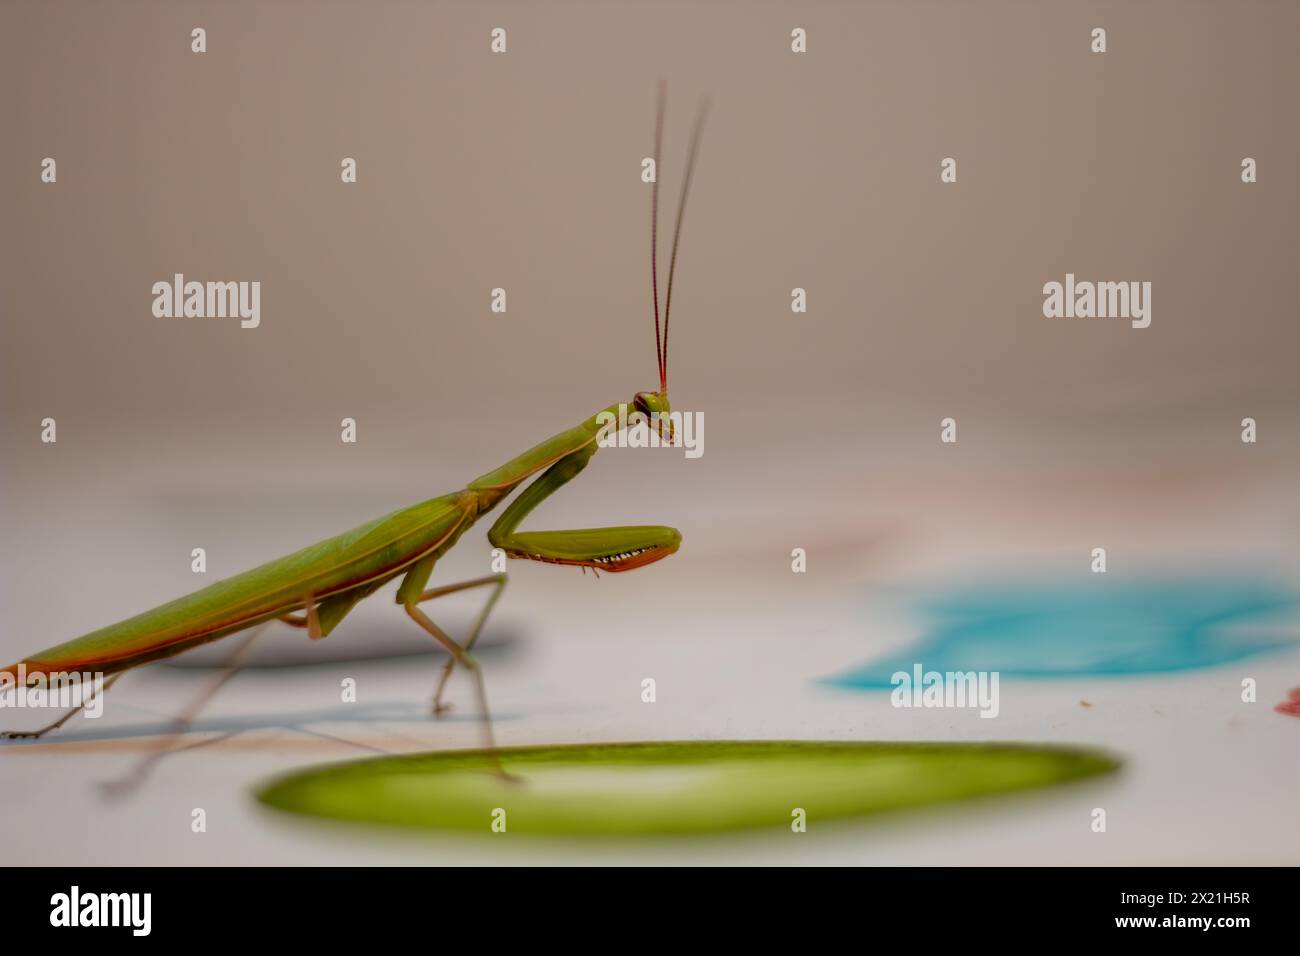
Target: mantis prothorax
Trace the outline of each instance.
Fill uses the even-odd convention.
[[[675,553],[681,540],[678,530],[664,526],[637,526],[551,531],[518,531],[518,526],[537,505],[578,475],[597,451],[597,438],[621,403],[616,403],[470,482],[464,489],[408,507],[130,618],[34,654],[0,671],[13,686],[22,667],[37,685],[48,675],[63,672],[99,672],[113,679],[130,668],[167,658],[226,636],[277,620],[307,630],[313,640],[328,636],[358,602],[398,576],[403,576],[395,598],[412,620],[451,654],[434,691],[433,714],[444,712],[442,696],[456,663],[474,673],[489,748],[494,746],[480,667],[470,652],[507,579],[502,573],[432,588],[426,587],[437,561],[476,523],[531,477],[541,473],[503,512],[487,533],[490,543],[510,557],[619,573],[641,567]],[[663,135],[664,91],[661,85],[655,132],[654,177],[651,193],[651,272],[659,388],[635,393],[630,405],[649,418],[656,414],[660,436],[672,440],[667,377],[668,336],[674,274],[684,212],[706,107],[702,107],[692,133],[671,251],[661,335],[657,259],[658,217],[658,169]],[[487,599],[464,640],[454,640],[427,615],[422,606],[439,597],[475,588],[490,589]],[[38,737],[62,724],[66,717],[38,731],[5,735]]]

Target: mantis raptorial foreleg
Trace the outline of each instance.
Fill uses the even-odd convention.
[[[106,693],[109,688],[121,677],[123,672],[117,672],[106,678],[99,692],[91,697],[87,698],[52,723],[34,731],[22,731],[0,732],[0,736],[9,739],[31,738],[36,739],[60,727],[75,715],[81,711],[93,700]]]
[[[625,570],[638,566],[637,556],[644,554],[647,561],[656,558],[655,550],[675,550],[680,541],[680,535],[675,529],[664,526],[631,526],[516,533],[517,526],[534,508],[581,472],[598,449],[593,442],[579,448],[560,459],[522,492],[505,511],[488,532],[489,541],[496,547],[504,549],[509,556],[553,563],[589,566],[595,569]]]

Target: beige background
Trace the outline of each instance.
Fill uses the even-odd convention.
[[[1295,579],[1300,452],[1295,291],[1300,203],[1294,111],[1300,6],[1230,2],[1125,4],[7,3],[0,7],[2,390],[3,657],[14,658],[190,590],[189,549],[204,546],[215,578],[465,482],[601,407],[656,385],[648,288],[648,195],[638,165],[651,150],[656,79],[670,81],[662,198],[670,222],[693,112],[704,93],[713,98],[679,262],[669,375],[675,406],[706,415],[705,454],[606,452],[531,527],[664,521],[683,530],[682,552],[652,569],[599,582],[539,564],[518,568],[501,612],[523,647],[488,674],[506,742],[660,736],[1059,737],[1152,751],[1123,796],[1153,823],[1170,819],[1165,796],[1230,717],[1253,722],[1223,745],[1220,780],[1236,771],[1266,785],[1216,791],[1184,812],[1215,825],[1194,849],[1156,825],[1100,848],[1073,835],[1073,809],[1045,809],[1041,832],[957,817],[927,843],[863,835],[869,859],[953,860],[972,846],[1056,846],[1053,862],[1298,859],[1270,836],[1295,785],[1294,726],[1268,709],[1300,676],[1296,654],[1260,667],[1260,707],[1187,714],[1214,724],[1144,735],[1139,717],[1193,694],[1231,702],[1238,670],[1127,687],[1100,725],[1078,725],[1078,687],[1032,688],[1005,720],[925,724],[864,697],[830,697],[811,682],[915,635],[896,608],[871,604],[882,586],[1045,565],[1083,573],[1090,548],[1108,546],[1114,574],[1250,566]],[[141,828],[209,772],[232,806],[266,773],[320,756],[352,755],[267,731],[178,758],[134,813]],[[49,744],[1,754],[0,764],[35,769],[3,797],[33,820],[70,800],[91,821],[100,810],[68,781],[124,765],[113,749]],[[1065,276],[1153,282],[1153,324],[1043,318],[1041,286]],[[195,280],[261,280],[262,324],[152,317],[150,286],[178,271]],[[224,859],[244,843],[194,847],[186,828],[143,849],[129,825],[97,852],[74,830],[21,844],[18,859]],[[468,721],[427,729],[412,718],[381,747],[473,744]],[[313,859],[312,839],[240,818],[279,859]],[[156,716],[190,692],[148,675],[122,684]],[[483,571],[487,543],[475,532],[437,574],[443,581]],[[401,670],[375,678],[416,713],[430,682]],[[631,694],[646,673],[678,688],[650,719]],[[246,683],[223,706],[276,711],[280,699]],[[355,628],[403,626],[382,597]],[[959,445],[938,443],[939,419],[958,418]],[[488,53],[488,30],[508,28],[509,53]],[[810,574],[789,574],[793,546],[809,549]],[[809,314],[789,313],[791,287],[808,289]],[[359,421],[359,445],[338,442],[342,417]],[[1109,53],[1089,53],[1091,27],[1108,28]],[[1258,419],[1260,444],[1241,445],[1239,421]],[[789,53],[791,27],[809,30],[809,53]],[[58,445],[38,442],[42,417],[58,419]],[[58,159],[58,185],[38,181],[42,157]],[[1260,182],[1240,183],[1241,157],[1258,159]],[[339,183],[342,157],[358,159],[359,183]],[[938,182],[943,157],[959,160],[958,184]],[[508,289],[508,314],[488,311],[494,286]],[[189,52],[194,25],[208,29],[208,53]]]

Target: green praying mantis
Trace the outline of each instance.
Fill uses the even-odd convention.
[[[616,403],[470,482],[464,489],[410,506],[127,619],[37,653],[0,670],[0,679],[13,686],[20,678],[37,687],[53,673],[88,672],[105,675],[104,690],[128,670],[276,620],[307,631],[312,640],[330,635],[357,603],[401,575],[395,599],[409,617],[450,654],[434,691],[432,710],[436,716],[448,709],[441,698],[457,663],[473,674],[489,749],[495,749],[481,667],[470,651],[507,581],[504,572],[428,589],[427,585],[436,564],[475,523],[540,471],[488,530],[489,542],[510,557],[610,572],[632,571],[677,551],[682,537],[676,529],[664,526],[633,526],[534,532],[516,530],[528,514],[587,467],[609,422],[628,403]],[[658,171],[663,135],[665,94],[661,84],[656,118],[651,207],[651,272],[659,389],[636,392],[630,405],[656,424],[661,438],[673,442],[667,379],[668,336],[674,276],[681,229],[707,103],[702,105],[692,131],[669,264],[661,334],[658,265]],[[490,591],[466,638],[457,642],[423,610],[428,601],[479,587]],[[75,707],[56,721],[36,731],[6,733],[7,737],[39,737],[59,727],[82,708]]]

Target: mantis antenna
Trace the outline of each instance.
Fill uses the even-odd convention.
[[[655,178],[652,186],[651,263],[657,357],[662,395],[667,393],[667,371],[668,337],[673,283],[683,220],[701,134],[709,106],[707,97],[701,104],[691,136],[686,169],[679,201],[671,253],[661,338],[657,270],[657,237],[658,187],[666,93],[666,82],[660,82],[656,124],[654,156]]]
[[[651,253],[652,291],[654,310],[657,362],[661,386],[661,390],[666,390],[666,371],[662,346],[660,327],[657,269],[657,225],[659,181],[659,170],[662,148],[662,139],[666,94],[666,81],[661,81],[659,86],[653,159],[654,165],[654,180],[652,186]]]

